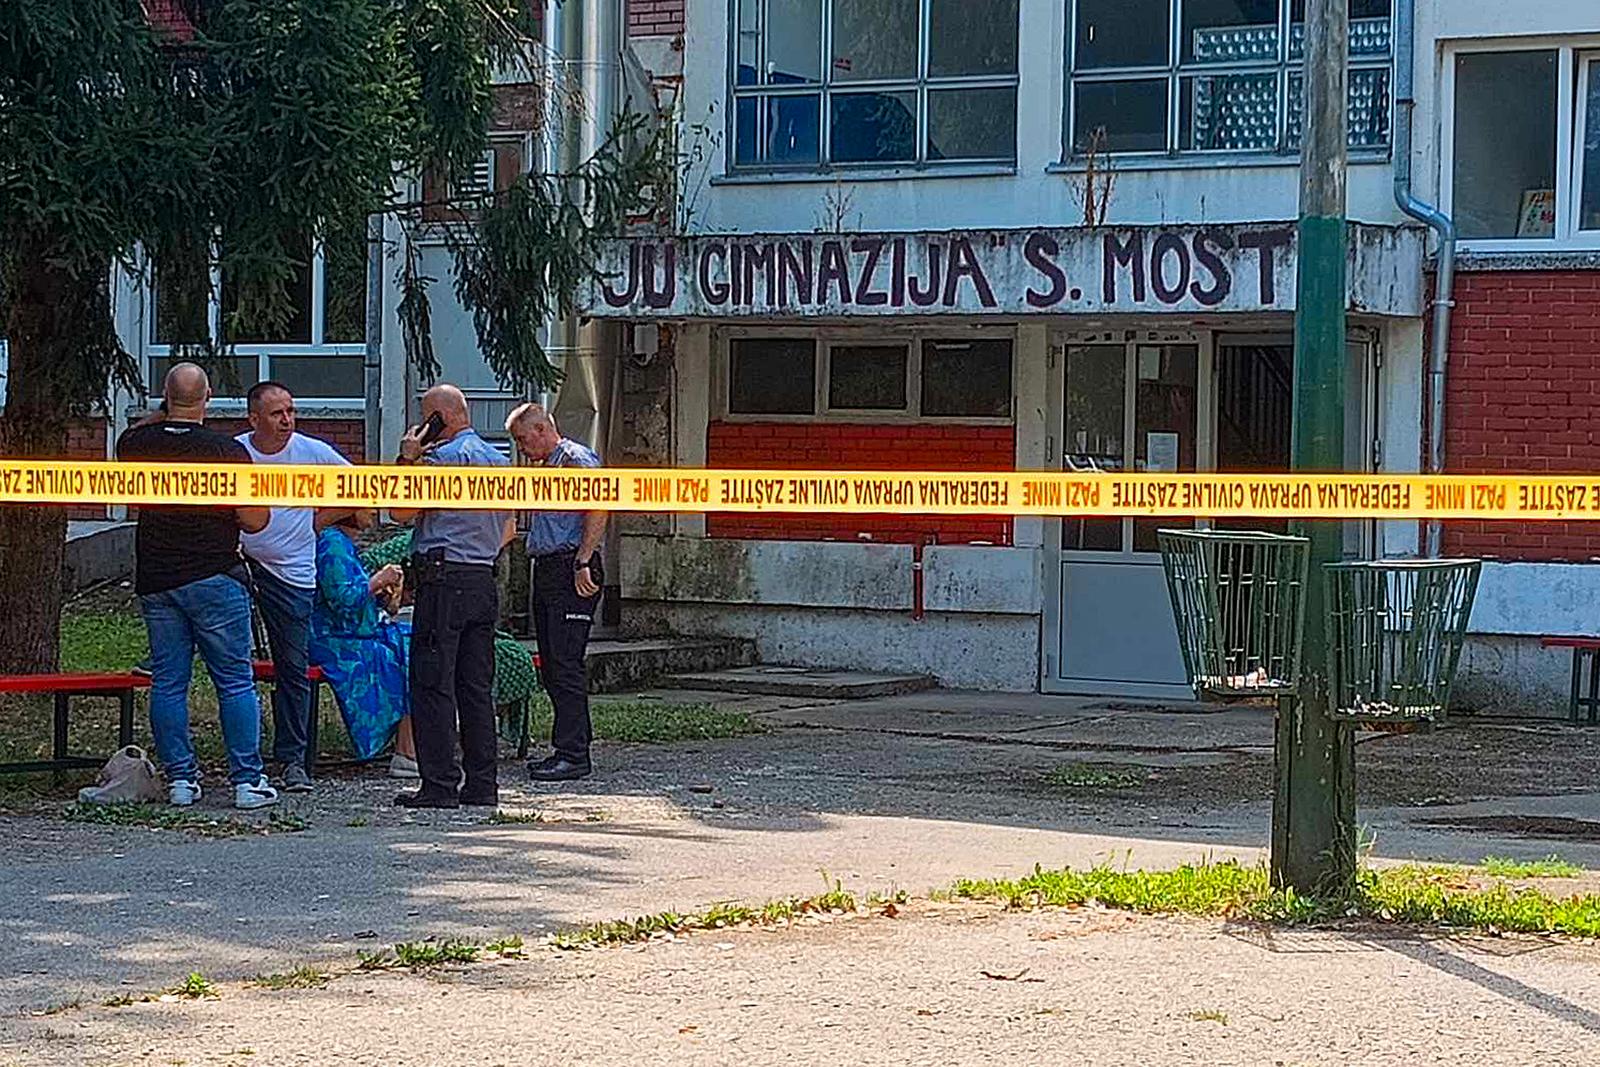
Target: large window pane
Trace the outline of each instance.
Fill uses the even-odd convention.
[[[921,383],[921,415],[933,417],[964,417],[1009,418],[1012,412],[1012,342],[1008,339],[984,339],[971,341],[929,340],[922,344]]]
[[[360,343],[365,340],[367,269],[367,246],[364,222],[331,230],[325,242],[324,297],[324,344]]]
[[[760,0],[738,0],[735,31],[735,84],[741,86],[757,84],[759,76],[760,29],[759,22]]]
[[[847,163],[878,162],[909,162],[915,159],[917,138],[916,92],[834,94],[831,98],[831,157],[833,161]]]
[[[833,22],[831,70],[833,81],[914,80],[918,74],[920,0],[833,0]]]
[[[1348,82],[1348,147],[1353,150],[1383,148],[1389,144],[1392,107],[1390,91],[1390,67],[1360,68],[1349,71]],[[1298,150],[1302,143],[1304,123],[1304,80],[1301,73],[1293,72],[1289,75],[1287,144],[1293,150]]]
[[[1083,82],[1076,85],[1073,130],[1074,152],[1084,153],[1094,144],[1097,131],[1102,131],[1098,147],[1100,152],[1145,152],[1162,151],[1167,148],[1167,129],[1168,81],[1164,78],[1132,81]]]
[[[1589,62],[1579,90],[1586,95],[1587,106],[1585,128],[1583,132],[1582,153],[1578,163],[1581,175],[1581,198],[1578,224],[1580,229],[1589,230],[1600,229],[1600,62]]]
[[[907,407],[908,352],[904,345],[836,345],[829,348],[828,406],[832,409],[853,410],[902,411]]]
[[[1276,62],[1279,57],[1279,0],[1183,0],[1181,60],[1186,63],[1236,63],[1257,61]]]
[[[766,102],[767,117],[766,160],[775,163],[792,163],[815,162],[819,159],[820,117],[820,97],[813,95],[771,97]]]
[[[1169,61],[1170,37],[1170,9],[1168,0],[1077,0],[1074,42],[1074,69],[1081,70],[1144,66],[1167,66]]]
[[[1126,349],[1120,344],[1070,346],[1066,353],[1064,466],[1070,469],[1122,470],[1124,466]],[[1122,551],[1123,522],[1119,519],[1063,519],[1063,548],[1098,551]]]
[[[359,356],[295,356],[291,357],[273,357],[270,361],[271,377],[285,385],[297,398],[314,399],[361,399],[365,394],[363,358]]]
[[[206,370],[213,394],[216,398],[235,399],[244,397],[249,388],[259,380],[258,364],[255,356],[199,360]],[[150,385],[153,396],[159,396],[164,380],[174,361],[171,357],[159,357],[150,359],[151,378]]]
[[[1391,24],[1392,0],[1349,0],[1349,53],[1354,58],[1387,55],[1391,47],[1392,35]],[[1291,11],[1290,55],[1292,59],[1302,58],[1304,51],[1305,21],[1305,0],[1292,0]]]
[[[1136,354],[1137,373],[1134,446],[1136,469],[1147,472],[1193,471],[1196,465],[1198,385],[1198,351],[1194,345],[1139,345]],[[1162,518],[1134,520],[1133,550],[1156,552],[1158,529],[1190,524],[1184,520]]]
[[[221,290],[221,308],[225,342],[243,344],[308,343],[312,341],[311,328],[312,279],[310,241],[302,238],[300,242],[289,245],[288,253],[296,259],[284,284],[287,305],[284,315],[273,322],[262,321],[254,308],[250,308],[257,321],[236,326],[231,320],[239,305],[240,294],[237,285],[229,281],[228,272],[224,269]]]
[[[928,136],[927,157],[930,161],[972,159],[1013,161],[1016,156],[1016,88],[1008,87],[991,89],[931,90],[928,94]]]
[[[752,338],[733,340],[730,344],[729,411],[736,414],[779,414],[810,415],[815,413],[815,342],[806,338]]]
[[[1454,214],[1462,239],[1545,238],[1554,236],[1557,54],[1554,50],[1459,54],[1456,63],[1455,136],[1453,176]]]
[[[821,0],[769,0],[764,84],[815,83],[821,81]]]
[[[203,343],[210,335],[210,264],[206,250],[198,249],[185,254],[174,254],[154,268],[155,312],[151,341],[157,344]]]
[[[1018,0],[930,0],[929,77],[975,75],[1013,75],[1017,70],[1018,24]]]
[[[1276,147],[1278,126],[1278,75],[1274,73],[1207,75],[1184,78],[1182,84],[1180,147],[1186,150],[1269,150]]]

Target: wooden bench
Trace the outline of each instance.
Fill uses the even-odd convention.
[[[136,690],[150,688],[151,676],[132,673],[54,673],[47,674],[0,675],[0,694],[51,695],[54,699],[52,759],[0,764],[0,774],[27,773],[101,767],[107,758],[71,754],[68,750],[69,703],[73,697],[115,699],[119,702],[119,749],[134,744],[134,694]],[[321,668],[310,666],[306,676],[313,686],[306,764],[308,769],[315,763],[318,744],[318,707],[321,686],[325,680]],[[275,681],[274,665],[269,661],[259,660],[252,663],[253,678],[258,684]]]
[[[1571,648],[1572,662],[1569,703],[1569,721],[1575,724],[1580,722],[1580,710],[1586,711],[1586,721],[1590,724],[1600,723],[1600,637],[1546,636],[1541,638],[1541,646],[1545,648]]]

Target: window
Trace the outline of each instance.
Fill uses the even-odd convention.
[[[227,347],[225,357],[213,366],[213,387],[218,397],[238,398],[259,379],[280,379],[299,396],[334,401],[358,400],[364,396],[364,355],[367,251],[364,224],[333,230],[316,248],[303,243],[303,257],[285,285],[290,299],[288,313],[277,321],[230,334],[228,322],[239,295],[205,249],[172,255],[155,267],[148,357],[151,388],[158,388],[172,360],[174,345],[202,344],[214,337]]]
[[[1075,0],[1068,127],[1070,154],[1107,153],[1251,152],[1292,154],[1299,150],[1303,128],[1304,0]],[[1390,0],[1350,0],[1349,147],[1355,151],[1386,149],[1390,136]]]
[[[746,414],[812,414],[815,409],[815,343],[806,339],[736,339],[730,346],[729,411]]]
[[[836,336],[737,337],[730,340],[728,350],[728,413],[734,415],[927,417],[974,420],[1009,420],[1012,416],[1012,340],[998,337],[948,338],[931,334],[891,340],[856,333]]]
[[[804,169],[838,165],[923,165],[955,162],[1009,164],[1016,160],[1018,0],[735,0],[733,103],[734,166],[743,168]]]
[[[1454,52],[1446,61],[1446,98],[1453,111],[1445,116],[1447,189],[1441,199],[1456,221],[1461,239],[1479,250],[1535,250],[1600,244],[1600,51],[1586,52],[1573,45]]]

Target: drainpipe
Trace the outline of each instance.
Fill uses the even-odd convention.
[[[1453,220],[1438,208],[1417,198],[1412,191],[1413,112],[1415,107],[1415,0],[1399,0],[1395,8],[1395,107],[1394,197],[1398,207],[1408,216],[1429,226],[1437,234],[1438,250],[1431,347],[1429,354],[1430,412],[1428,450],[1428,473],[1441,474],[1445,468],[1444,429],[1450,324],[1454,303],[1453,297],[1457,235]],[[1433,519],[1426,527],[1426,556],[1438,559],[1442,550],[1442,524]]]

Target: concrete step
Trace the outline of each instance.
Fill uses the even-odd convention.
[[[603,693],[635,690],[657,684],[668,676],[685,672],[710,672],[755,663],[758,659],[754,642],[740,638],[703,638],[664,637],[660,638],[594,639],[589,642],[586,656],[591,692]],[[536,650],[536,641],[523,642]]]
[[[932,677],[919,675],[900,675],[779,665],[753,665],[706,672],[678,673],[661,680],[662,687],[765,695],[799,697],[823,700],[852,700],[900,695],[935,688],[937,683]]]

